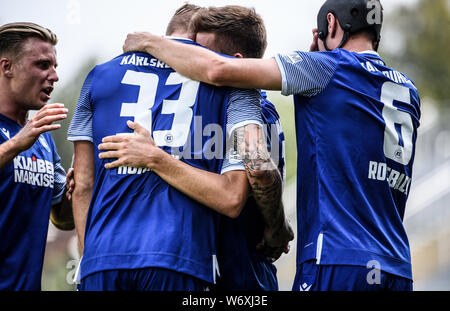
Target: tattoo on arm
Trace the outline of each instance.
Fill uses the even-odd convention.
[[[282,179],[277,167],[272,160],[268,151],[264,133],[260,125],[250,124],[235,130],[233,135],[234,145],[244,164],[252,190],[253,195],[259,207],[267,226],[273,230],[279,229],[284,223],[285,216],[282,201]]]

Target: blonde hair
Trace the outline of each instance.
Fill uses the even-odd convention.
[[[191,18],[201,7],[196,5],[190,4],[186,2],[184,5],[178,8],[169,22],[166,31],[166,35],[170,36],[177,31],[182,31],[184,32],[189,30],[189,25]]]
[[[50,30],[37,24],[25,22],[17,22],[15,23],[10,23],[0,26],[0,57],[6,56],[20,58],[22,50],[23,44],[27,39],[32,38],[37,38],[41,40],[49,43],[53,45],[53,46],[57,44],[58,40],[56,35]]]

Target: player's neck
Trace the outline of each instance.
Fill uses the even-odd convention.
[[[176,31],[168,35],[169,37],[180,38],[188,39],[193,40],[193,34],[187,31]]]
[[[0,86],[0,114],[1,114],[14,121],[23,127],[27,121],[28,111],[22,109],[19,104],[14,101],[11,97],[11,92]]]
[[[15,110],[7,110],[2,108],[1,110],[0,108],[0,114],[1,114],[10,119],[14,121],[18,124],[23,127],[26,124],[28,116],[28,111],[23,110],[17,111],[17,109]]]
[[[366,40],[360,40],[362,39],[357,40],[353,40],[350,38],[342,48],[352,52],[358,52],[370,51],[374,51],[374,49],[373,45],[370,41]]]

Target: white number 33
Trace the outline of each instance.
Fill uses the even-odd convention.
[[[122,80],[122,84],[134,85],[140,87],[138,98],[136,103],[122,103],[120,116],[125,117],[132,117],[137,122],[151,133],[156,144],[160,146],[180,147],[184,145],[188,138],[190,126],[193,118],[193,114],[192,107],[195,103],[199,86],[199,82],[191,80],[173,71],[168,77],[165,86],[181,84],[181,90],[178,100],[164,100],[162,104],[161,114],[170,114],[174,115],[171,130],[161,130],[152,132],[152,112],[151,108],[154,106],[158,87],[159,79],[158,75],[151,73],[128,70]]]

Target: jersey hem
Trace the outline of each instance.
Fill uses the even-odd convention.
[[[212,273],[212,260],[210,261],[199,262],[169,254],[136,254],[132,255],[109,255],[87,259],[84,256],[80,266],[81,274],[81,279],[82,279],[94,273],[103,271],[125,269],[130,270],[154,267],[155,268],[163,268],[187,274],[210,283],[214,283],[214,277]]]
[[[410,262],[402,260],[401,259],[389,256],[377,254],[366,250],[358,249],[324,249],[322,251],[320,261],[320,265],[341,265],[360,266],[367,267],[368,271],[375,268],[371,266],[371,262],[376,262],[376,265],[381,271],[412,280],[412,266]],[[316,258],[309,256],[301,256],[297,263],[297,267],[307,261]]]

